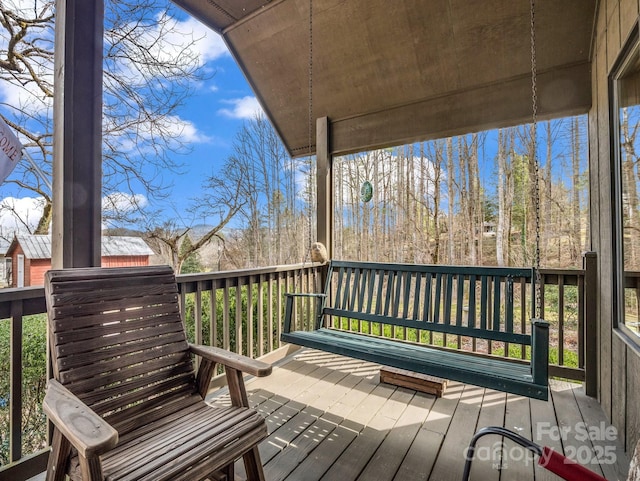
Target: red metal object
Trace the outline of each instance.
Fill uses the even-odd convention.
[[[545,446],[543,448],[543,453],[538,460],[539,465],[568,481],[607,481],[604,477],[598,475],[592,471],[577,463],[573,460],[564,456],[550,448]]]
[[[490,426],[481,429],[474,435],[467,450],[465,466],[462,481],[468,481],[476,444],[480,437],[490,434],[496,434],[507,438],[517,443],[538,456],[538,464],[549,471],[550,471],[567,481],[607,481],[605,478],[599,475],[548,447],[542,447],[518,434],[502,427]]]

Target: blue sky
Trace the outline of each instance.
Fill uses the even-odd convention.
[[[258,102],[239,67],[228,52],[208,63],[215,71],[215,75],[197,90],[184,107],[181,113],[182,118],[191,122],[203,139],[192,143],[192,152],[180,159],[185,163],[186,174],[174,178],[174,200],[178,206],[186,207],[185,200],[194,195],[194,186],[199,186],[203,180],[222,165],[231,152],[233,140],[243,121],[253,118],[261,110]],[[209,31],[208,36],[218,36],[214,32]]]

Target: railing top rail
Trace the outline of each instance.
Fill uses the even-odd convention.
[[[528,278],[532,278],[532,268],[522,267],[473,266],[457,265],[424,264],[394,263],[383,263],[356,261],[339,260],[332,260],[331,264],[334,269],[342,267],[381,270],[388,270],[412,272],[418,272],[449,273],[453,271],[457,274],[481,275],[496,276],[507,276]]]
[[[577,276],[581,276],[585,274],[585,269],[580,268],[570,269],[548,268],[540,268],[540,275],[554,275]]]
[[[44,298],[44,286],[32,286],[31,287],[15,288],[4,288],[0,289],[0,303],[14,301],[18,300],[33,299]]]
[[[265,267],[257,268],[221,271],[192,274],[181,274],[176,276],[177,283],[205,281],[256,275],[287,272],[296,271],[322,266],[322,263],[309,263],[304,263]]]

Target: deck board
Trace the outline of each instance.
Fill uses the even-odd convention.
[[[470,439],[476,430],[477,421],[482,403],[483,396],[485,389],[465,384],[441,448],[438,454],[435,465],[429,479],[437,479],[443,481],[460,481],[463,472],[465,451]]]
[[[427,416],[434,401],[433,396],[426,396],[409,389],[401,389],[410,395],[411,399],[378,449],[367,465],[358,479],[363,480],[370,479],[384,481],[393,479],[408,450]]]
[[[428,479],[436,460],[439,451],[458,403],[459,395],[464,386],[455,382],[441,398],[436,398],[426,418],[401,464],[393,481],[422,481]]]
[[[501,464],[501,481],[516,481],[530,479],[534,479],[534,460],[533,456],[529,456],[529,452],[520,448],[514,441],[508,440],[504,440],[504,452]],[[530,412],[530,399],[524,397],[508,394],[505,412],[504,428],[505,427],[529,439],[533,439]]]
[[[599,461],[605,477],[609,479],[626,479],[629,463],[629,459],[625,453],[615,452],[616,456],[612,456],[612,451],[608,445],[610,444],[609,439],[617,436],[616,430],[612,427],[603,429],[602,410],[595,399],[584,396],[579,386],[572,384],[573,393],[586,428],[593,435],[589,435],[592,441],[597,458]]]
[[[553,400],[557,415],[558,425],[561,430],[561,441],[563,445],[565,456],[570,456],[585,465],[594,472],[603,476],[603,472],[602,465],[598,462],[591,439],[587,436],[583,436],[579,427],[584,422],[579,408],[574,396],[572,385],[563,381],[558,381],[552,393]]]
[[[476,430],[483,426],[502,426],[505,421],[505,409],[507,396],[506,393],[487,389],[485,391],[479,416]],[[476,462],[472,464],[471,474],[471,479],[478,479],[486,481],[500,481],[500,463],[482,462]],[[500,439],[493,436],[482,437],[478,442],[477,447],[479,453],[483,453],[494,448],[496,445],[500,445]]]

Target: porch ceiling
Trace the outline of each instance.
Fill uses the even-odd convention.
[[[531,119],[531,69],[529,0],[316,0],[313,4],[313,43],[312,96],[314,118],[328,116],[331,123],[330,152],[337,154],[521,123]],[[309,150],[309,0],[173,0],[179,5],[222,35],[291,154],[304,156]],[[535,13],[539,106],[539,117],[546,118],[587,112],[591,104],[590,55],[594,17],[598,0],[537,0]],[[315,145],[315,127],[311,139]]]

